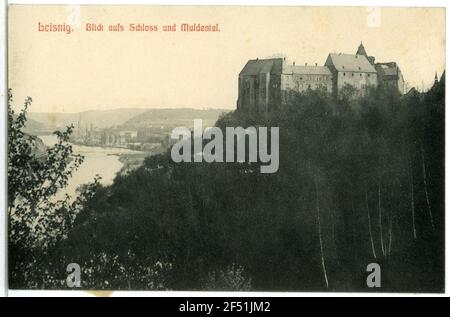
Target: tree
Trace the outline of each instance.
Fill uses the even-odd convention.
[[[71,227],[59,237],[59,248],[49,247],[46,255],[49,260],[63,259],[55,268],[74,261],[80,264],[83,276],[87,277],[82,287],[102,289],[195,289],[308,290],[368,290],[363,275],[369,262],[383,262],[384,291],[442,291],[444,278],[444,124],[445,87],[443,83],[425,94],[402,96],[379,89],[368,91],[367,96],[352,96],[336,99],[322,92],[312,90],[292,96],[292,103],[258,117],[238,110],[221,116],[216,124],[220,128],[257,126],[280,127],[279,153],[280,167],[276,174],[260,174],[258,163],[173,163],[169,151],[146,158],[143,165],[127,174],[117,176],[111,186],[98,186],[92,196],[84,202]],[[432,213],[435,230],[430,227],[430,209]],[[39,283],[39,278],[33,275],[30,279]],[[51,277],[57,282],[56,270]]]
[[[11,287],[21,286],[33,280],[29,275],[39,271],[38,262],[39,256],[46,252],[54,245],[65,238],[80,208],[90,189],[86,188],[83,195],[73,199],[67,195],[61,199],[56,199],[55,194],[67,185],[68,179],[83,161],[83,157],[73,153],[72,147],[68,141],[74,127],[68,127],[63,131],[54,132],[58,140],[54,146],[45,147],[40,139],[23,131],[27,118],[27,111],[33,100],[29,97],[25,100],[23,108],[17,115],[13,109],[13,93],[9,89],[8,96],[8,204],[9,228],[8,232],[9,242],[9,253],[10,279]]]

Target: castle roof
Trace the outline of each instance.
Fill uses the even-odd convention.
[[[301,66],[289,65],[285,65],[283,68],[283,73],[286,74],[295,74],[316,75],[331,75],[331,72],[328,67],[324,66]]]
[[[273,59],[263,59],[249,60],[246,64],[242,70],[239,75],[257,75],[265,73],[276,73],[280,74],[282,72],[282,68],[283,58],[275,58]]]
[[[368,60],[364,55],[354,54],[336,54],[332,53],[327,57],[326,65],[333,64],[337,71],[350,71],[372,73],[377,73],[374,67]]]
[[[358,48],[356,54],[363,55],[367,57],[368,56],[365,49],[363,43],[362,45],[362,41]]]

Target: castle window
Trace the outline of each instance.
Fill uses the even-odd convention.
[[[353,76],[356,74],[352,73],[352,77]]]
[[[368,77],[370,77],[370,74],[368,74]]]
[[[362,77],[362,74],[360,72],[360,77]]]
[[[346,76],[346,73],[344,71],[343,76]]]

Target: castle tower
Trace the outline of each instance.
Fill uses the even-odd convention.
[[[375,63],[375,57],[371,56],[368,56],[368,55],[362,42],[361,42],[358,48],[356,53],[357,55],[361,55],[365,56],[372,65],[376,64]]]
[[[368,56],[366,52],[365,48],[362,42],[361,42],[357,50],[356,54],[360,55],[364,55],[367,59],[368,57]]]

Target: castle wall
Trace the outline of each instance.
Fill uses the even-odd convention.
[[[365,88],[372,87],[377,87],[378,83],[377,74],[375,73],[371,73],[348,71],[339,71],[336,75],[336,86],[338,95],[346,85],[350,85],[358,90],[364,91]]]
[[[301,93],[306,91],[309,89],[315,90],[318,89],[323,89],[331,94],[333,88],[332,79],[331,75],[300,74],[281,74],[280,88],[281,94],[281,103],[284,104],[288,103],[293,96],[297,93]]]
[[[288,91],[303,92],[309,89],[318,89],[322,87],[331,93],[332,89],[332,75],[300,74],[281,74],[281,91]]]
[[[404,94],[405,92],[405,84],[402,73],[394,61],[389,63],[381,63],[376,65],[376,69],[378,74],[378,78],[379,84],[386,88],[391,89],[396,89],[399,93]],[[385,69],[387,64],[388,69]]]
[[[254,111],[256,107],[256,91],[255,93],[256,76],[240,76],[239,79],[238,106],[239,108]]]
[[[399,77],[401,78],[387,79],[385,79],[381,80],[380,84],[384,86],[386,88],[398,91],[399,93],[404,94],[404,83],[403,78]]]
[[[273,110],[278,109],[281,104],[282,100],[281,99],[281,75],[279,74],[270,74],[270,78],[268,88],[269,86],[268,104],[268,108],[269,110]]]
[[[270,80],[271,76],[270,73],[263,73],[258,75],[247,75],[239,77],[238,100],[238,108],[245,109],[256,112],[265,112],[269,110],[269,102],[271,93],[270,84]]]
[[[270,73],[264,73],[259,75],[259,81],[258,102],[258,112],[267,112],[268,110],[269,96],[269,91]]]

